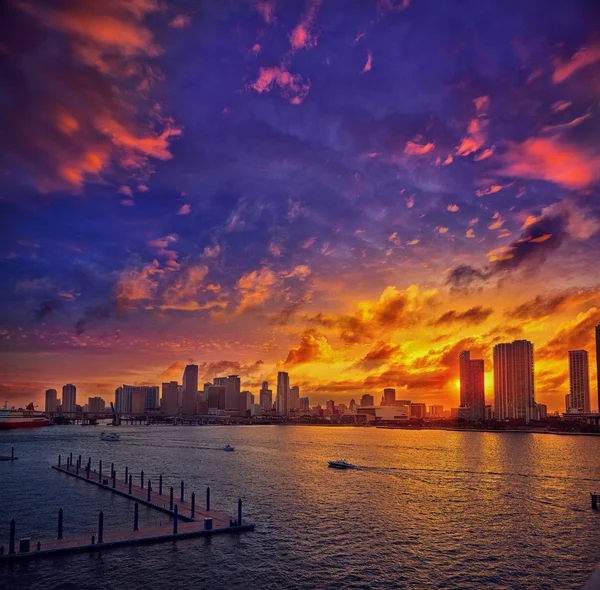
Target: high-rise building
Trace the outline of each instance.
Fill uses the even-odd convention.
[[[146,386],[143,387],[145,394],[145,411],[159,411],[159,386]]]
[[[226,387],[221,385],[213,385],[208,388],[208,406],[209,410],[214,409],[212,410],[224,409],[225,405]]]
[[[597,382],[598,406],[598,411],[600,414],[600,323],[595,328],[595,337],[596,359]]]
[[[290,392],[289,376],[287,372],[278,372],[277,385],[276,410],[278,415],[287,416],[289,413],[290,408],[289,404],[290,398],[289,392]]]
[[[191,364],[186,366],[183,374],[182,387],[182,413],[185,415],[195,415],[197,408],[198,376],[198,365]]]
[[[590,394],[589,373],[588,352],[583,350],[568,351],[569,359],[569,377],[570,395],[569,402],[570,406],[565,410],[570,413],[590,413]]]
[[[536,417],[534,383],[534,355],[533,344],[526,340],[518,340],[511,343],[504,343],[495,345],[493,354],[494,358],[494,391],[496,419],[522,419],[528,422]]]
[[[354,399],[351,399],[349,403],[349,408],[351,412],[355,412],[358,405]]]
[[[259,398],[260,404],[263,410],[269,411],[272,410],[273,401],[272,396],[272,391],[268,387],[268,383],[269,382],[265,381],[262,383],[262,387],[260,391]]]
[[[300,401],[299,403],[300,395],[299,386],[292,386],[289,393],[290,397],[289,406],[290,410],[296,410],[300,409]]]
[[[360,405],[360,407],[373,407],[374,405],[374,396],[370,394],[363,394],[361,398]]]
[[[326,409],[333,412],[335,408],[335,404],[334,400],[329,400],[327,401],[326,402]]]
[[[426,403],[412,403],[410,406],[410,416],[414,418],[421,418],[419,419],[425,418],[426,412]]]
[[[100,397],[94,397],[92,398],[88,398],[87,410],[88,414],[104,414],[106,409],[105,405],[105,401]]]
[[[180,410],[179,405],[179,385],[177,381],[163,382],[162,385],[161,410],[164,415],[170,416],[174,416],[178,414]]]
[[[159,386],[141,386],[124,384],[115,390],[115,410],[119,413],[123,414],[140,413],[147,411],[158,411],[159,407]],[[133,402],[134,394],[136,401],[134,412]],[[142,400],[140,403],[140,396]]]
[[[309,402],[309,398],[307,397],[303,397],[299,399],[300,410],[306,412],[310,410]]]
[[[443,405],[431,405],[429,408],[429,416],[432,418],[443,418],[444,416],[444,409]]]
[[[72,384],[65,384],[62,389],[62,414],[75,414],[76,410],[76,387]]]
[[[145,411],[146,393],[141,387],[136,387],[131,390],[131,413],[135,415],[136,414],[143,414]]]
[[[208,401],[208,390],[212,385],[213,387],[213,383],[209,382],[205,382],[203,387],[202,400],[203,401]]]
[[[225,387],[226,387],[225,402],[225,409],[232,411],[243,411],[245,414],[245,408],[241,407],[246,403],[242,404],[240,395],[241,391],[241,382],[239,376],[235,375],[231,375],[226,378]]]
[[[396,394],[396,390],[393,388],[385,388],[383,391],[383,400],[382,405],[387,406],[391,406],[395,405],[396,397],[395,399]]]
[[[58,406],[57,391],[54,389],[48,389],[45,393],[45,413],[56,413],[58,410]]]
[[[484,374],[484,360],[470,360],[470,351],[462,351],[459,356],[460,386],[460,406],[462,409],[462,413],[468,420],[481,420],[485,419],[485,397]]]

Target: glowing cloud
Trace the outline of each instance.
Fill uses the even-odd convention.
[[[595,47],[582,48],[572,56],[570,60],[556,62],[553,77],[553,82],[556,84],[563,82],[579,70],[600,61],[600,46],[593,46]]]

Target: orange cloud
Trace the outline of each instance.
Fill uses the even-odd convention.
[[[476,237],[472,228],[470,228],[466,231],[465,235],[466,237],[471,239]]]
[[[190,213],[191,211],[191,206],[188,204],[183,204],[180,208],[177,213],[177,215],[186,215]]]
[[[455,212],[459,211],[459,207],[455,204],[452,204],[447,206],[447,210],[450,212]]]
[[[309,79],[304,80],[299,74],[293,75],[288,71],[279,67],[261,67],[259,71],[259,77],[249,86],[259,93],[269,92],[277,85],[280,89],[281,94],[292,104],[301,104],[308,94],[311,84]]]
[[[275,295],[275,288],[280,282],[279,276],[267,267],[262,268],[245,274],[239,279],[236,287],[240,295],[240,301],[236,311],[237,314],[247,310],[259,307]]]
[[[371,70],[372,68],[372,54],[369,50],[368,54],[367,61],[364,67],[363,68],[362,73],[365,73]]]
[[[307,48],[316,45],[317,39],[311,32],[311,28],[313,25],[320,7],[322,0],[308,0],[308,10],[298,25],[295,27],[290,35],[290,44],[293,50],[297,50],[303,48]]]
[[[542,179],[572,189],[582,189],[592,184],[597,180],[600,167],[600,157],[593,155],[568,144],[562,143],[555,139],[531,138],[520,144],[511,143],[508,151],[503,157],[504,167],[498,171],[501,175],[514,177]]]
[[[333,356],[333,350],[329,344],[325,336],[319,335],[313,330],[307,330],[302,335],[299,346],[290,350],[284,364],[289,365],[294,365],[322,361],[329,357]]]
[[[421,136],[417,136],[414,140],[407,142],[404,151],[404,153],[412,155],[423,155],[429,152],[434,149],[434,143],[431,142],[427,143],[422,143],[423,139]]]
[[[192,19],[190,15],[180,14],[175,16],[169,24],[169,27],[180,29],[190,26]]]
[[[595,46],[593,47],[583,47],[578,51],[568,60],[555,62],[555,67],[552,79],[555,84],[563,82],[576,72],[581,69],[600,61],[600,46]]]

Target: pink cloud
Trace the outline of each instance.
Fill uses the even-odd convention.
[[[362,73],[365,73],[371,70],[372,68],[372,54],[373,53],[369,52],[368,53],[367,61],[362,71]]]
[[[282,95],[292,104],[300,104],[307,96],[310,89],[310,80],[306,79],[306,81],[298,74],[293,75],[288,71],[279,67],[261,67],[259,71],[259,78],[249,86],[259,93],[270,92],[277,84]]]
[[[177,215],[186,215],[190,213],[191,212],[191,208],[189,204],[185,204],[181,206],[177,213]]]
[[[552,79],[555,84],[563,82],[576,72],[581,69],[600,61],[600,46],[595,46],[593,47],[583,47],[572,56],[571,59],[564,61],[556,61]]]
[[[266,23],[268,24],[272,21],[273,17],[274,9],[274,2],[270,2],[265,0],[259,0],[255,5],[256,10],[260,13]]]
[[[320,7],[322,0],[309,0],[308,3],[309,4],[307,12],[302,19],[294,29],[290,35],[290,44],[293,50],[297,50],[303,48],[309,48],[317,44],[317,38],[310,32],[313,25]]]
[[[187,27],[191,24],[192,20],[191,15],[180,14],[175,16],[169,24],[169,27],[174,28],[181,29]]]
[[[404,151],[404,153],[411,155],[423,155],[429,152],[434,149],[434,142],[423,143],[423,138],[420,136],[418,136],[412,140],[407,142]]]
[[[133,196],[133,192],[131,188],[127,186],[121,186],[118,190],[117,192],[126,196],[131,197]]]

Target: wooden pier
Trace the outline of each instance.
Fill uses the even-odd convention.
[[[83,470],[80,456],[73,465],[72,453],[64,465],[60,459],[53,469],[87,483],[135,501],[134,519],[131,528],[112,531],[104,531],[104,514],[99,512],[97,535],[63,538],[63,510],[59,509],[57,537],[32,541],[28,536],[17,540],[15,520],[11,521],[8,548],[0,545],[0,562],[52,554],[99,550],[126,545],[172,541],[189,537],[242,532],[254,530],[256,525],[242,522],[242,500],[238,500],[238,515],[235,521],[222,513],[211,510],[210,488],[206,488],[206,495],[201,507],[197,505],[195,493],[189,494],[189,499],[185,500],[185,486],[183,480],[176,493],[175,488],[163,489],[162,475],[156,483],[144,479],[143,470],[136,478],[140,485],[133,484],[134,475],[125,470],[125,478],[118,480],[113,464],[108,479],[102,471],[102,460],[97,470],[91,470],[90,461]],[[170,521],[163,525],[154,525],[141,529],[139,525],[139,503],[172,515]]]

